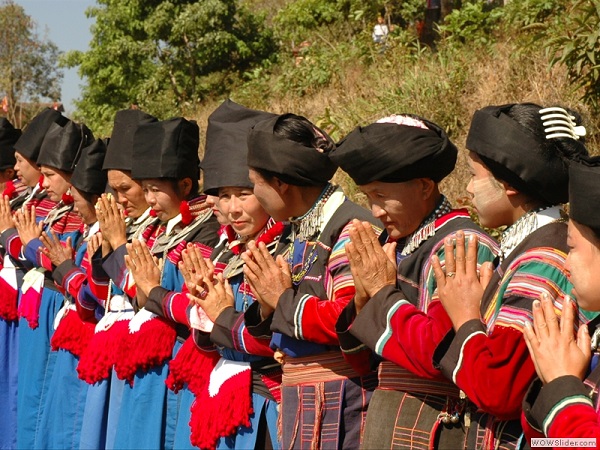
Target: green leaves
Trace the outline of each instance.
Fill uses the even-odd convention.
[[[226,89],[232,78],[254,66],[260,66],[274,51],[275,45],[271,31],[265,29],[263,17],[251,13],[240,6],[236,0],[99,0],[99,6],[88,10],[88,14],[96,19],[89,52],[69,54],[62,62],[69,67],[78,66],[80,72],[87,80],[82,99],[78,104],[79,111],[92,126],[104,130],[109,129],[115,111],[136,104],[145,110],[160,117],[182,114],[183,109],[192,108],[210,93],[218,93]],[[110,114],[102,106],[110,104]]]
[[[34,22],[25,13],[23,8],[11,1],[2,1],[0,5],[0,99],[6,97],[8,102],[7,118],[17,127],[24,125],[20,123],[21,113],[17,115],[17,111],[24,107],[23,102],[35,102],[41,97],[49,101],[60,100],[60,84],[63,75],[58,66],[59,51],[55,44],[38,35]],[[25,118],[29,112],[32,116],[38,111],[25,111]]]

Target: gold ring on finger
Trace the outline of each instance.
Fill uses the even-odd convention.
[[[447,278],[452,278],[457,274],[454,272],[448,272],[446,275]]]

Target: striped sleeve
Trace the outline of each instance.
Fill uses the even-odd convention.
[[[600,445],[600,420],[589,394],[589,388],[577,377],[570,375],[560,377],[543,386],[537,381],[530,390],[523,404],[525,417],[528,423],[532,423],[539,426],[544,435],[550,438],[596,438],[596,442]],[[528,439],[532,437],[539,437],[537,426],[532,433],[525,427],[526,435]]]
[[[523,399],[531,382],[537,375],[522,334],[524,320],[532,320],[532,303],[544,292],[554,299],[556,312],[560,314],[564,297],[572,289],[563,268],[565,253],[549,248],[534,248],[520,255],[506,272],[496,292],[496,300],[491,302],[484,316],[485,323],[479,320],[472,320],[464,324],[455,334],[451,332],[436,350],[435,358],[444,374],[449,378],[481,409],[504,420],[516,419],[520,417]]]
[[[270,336],[260,337],[253,337],[247,330],[244,319],[244,313],[236,310],[232,307],[225,309],[217,318],[210,336],[212,342],[218,346],[230,348],[243,353],[254,355],[269,357],[273,357],[273,351],[270,347]]]
[[[332,249],[325,272],[324,279],[325,288],[330,297],[322,299],[316,296],[300,293],[294,293],[293,289],[287,289],[281,296],[273,317],[272,330],[297,339],[310,341],[318,344],[339,346],[336,330],[336,323],[342,310],[354,297],[355,289],[348,259],[345,250],[345,246],[349,241],[349,231],[351,222],[344,227]]]

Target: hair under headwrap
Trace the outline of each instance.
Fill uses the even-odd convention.
[[[515,104],[497,106],[489,106],[475,112],[471,124],[467,138],[466,147],[477,154],[495,177],[506,182],[519,191],[543,200],[549,204],[563,203],[567,201],[568,193],[568,165],[560,156],[544,151],[545,136],[537,136],[506,114]]]
[[[363,127],[358,127],[339,143],[336,149],[330,155],[331,159],[350,175],[357,185],[363,185],[376,181],[395,183],[418,178],[430,178],[436,182],[440,181],[454,169],[457,156],[457,149],[442,129],[434,123],[413,115],[399,115],[395,118],[408,117],[410,121],[391,121],[387,123],[376,123]],[[424,126],[417,125],[420,121]]]
[[[286,114],[261,121],[252,128],[248,136],[248,167],[263,170],[276,176],[286,183],[299,186],[317,186],[326,184],[334,175],[337,167],[323,150],[297,142],[276,134],[275,129],[278,121],[290,116]],[[315,126],[315,132],[322,133]]]

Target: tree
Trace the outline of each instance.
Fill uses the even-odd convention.
[[[209,95],[225,93],[233,78],[255,65],[259,65],[274,54],[276,48],[272,34],[263,24],[263,18],[253,14],[238,5],[236,0],[98,0],[99,6],[88,9],[87,16],[96,19],[89,52],[69,52],[62,62],[68,67],[78,66],[80,75],[86,79],[81,101],[76,102],[79,112],[90,126],[105,132],[109,130],[115,111],[137,104],[143,109],[161,117],[185,112]]]
[[[17,127],[22,127],[20,110],[23,106],[23,102],[38,102],[40,97],[52,100],[61,99],[60,83],[62,79],[62,72],[58,67],[58,60],[60,53],[56,45],[46,39],[40,39],[37,33],[35,23],[25,12],[23,8],[10,0],[5,0],[0,5],[0,95],[3,99],[2,106],[9,120]]]

